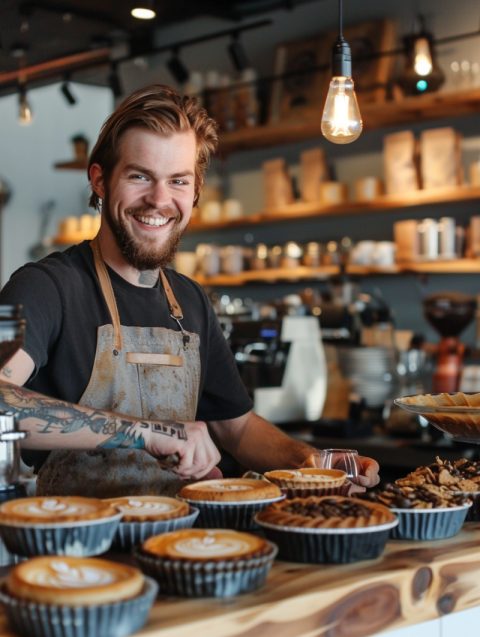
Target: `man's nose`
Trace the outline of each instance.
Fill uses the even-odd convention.
[[[145,199],[147,204],[154,208],[160,208],[165,205],[171,203],[172,200],[168,185],[160,182],[152,183],[152,187],[151,187],[146,195]]]

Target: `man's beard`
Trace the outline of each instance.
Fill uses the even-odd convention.
[[[173,218],[169,223],[174,224],[166,243],[161,246],[156,245],[155,239],[140,241],[132,233],[124,219],[115,220],[110,212],[108,197],[103,200],[103,206],[102,213],[111,230],[122,255],[132,267],[138,271],[147,271],[163,269],[173,260],[186,228],[180,228],[181,216],[178,210],[171,208],[163,209],[164,214]],[[132,216],[152,211],[150,207],[126,208],[125,213]]]

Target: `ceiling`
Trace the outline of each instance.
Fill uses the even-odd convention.
[[[290,9],[297,5],[312,0],[154,0],[157,17],[152,21],[143,21],[133,18],[129,13],[135,5],[135,0],[0,0],[0,73],[17,69],[24,51],[27,66],[66,56],[75,53],[120,43],[141,42],[146,54],[153,39],[150,34],[157,28],[201,16],[217,17],[229,20],[234,24],[240,20],[257,17],[266,12],[281,8]]]

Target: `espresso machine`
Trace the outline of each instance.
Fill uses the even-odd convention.
[[[0,413],[0,503],[10,499],[25,496],[25,487],[19,483],[20,459],[20,441],[28,436],[27,432],[18,430],[16,419],[14,415],[8,412]],[[21,306],[0,306],[0,368],[2,368],[23,345],[26,320],[21,318]]]
[[[442,292],[431,295],[423,300],[424,316],[441,337],[437,353],[437,366],[433,376],[433,384],[432,389],[433,393],[458,391],[459,380],[463,364],[465,349],[465,344],[460,342],[459,336],[474,318],[477,306],[475,298],[467,294],[452,292]]]

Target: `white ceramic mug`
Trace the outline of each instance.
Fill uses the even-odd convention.
[[[242,204],[239,200],[235,199],[228,199],[224,201],[222,208],[222,217],[226,220],[232,220],[241,219],[243,216],[243,208]]]
[[[197,254],[194,252],[184,251],[180,251],[176,254],[174,262],[175,270],[180,273],[188,277],[193,277],[195,274],[197,266]]]
[[[203,223],[215,223],[221,220],[222,207],[220,202],[211,200],[204,203],[200,210],[200,217]]]

